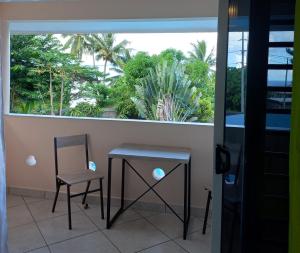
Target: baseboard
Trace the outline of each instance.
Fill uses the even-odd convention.
[[[10,194],[28,197],[46,199],[53,200],[56,192],[50,191],[45,191],[41,190],[24,188],[14,187],[8,187],[6,191]],[[151,202],[137,201],[133,207],[138,209],[151,211],[166,212],[171,212],[165,204]],[[196,207],[191,207],[191,215],[197,217],[204,217],[205,209]],[[93,195],[89,195],[87,198],[87,202],[91,204],[99,204],[99,196]],[[174,210],[179,214],[183,214],[183,206],[177,205],[171,205]],[[119,206],[120,202],[120,199],[112,196],[111,200],[112,206]],[[67,193],[61,192],[58,199],[61,200],[67,200]],[[133,201],[128,199],[124,201],[127,206]],[[71,200],[80,203],[81,198],[75,198]],[[106,199],[104,196],[104,200],[106,203]]]

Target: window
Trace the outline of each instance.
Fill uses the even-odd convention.
[[[217,34],[213,32],[186,31],[182,32],[154,32],[155,28],[151,27],[151,32],[78,32],[67,33],[39,32],[26,31],[26,33],[11,32],[11,74],[10,113],[81,117],[138,119],[159,121],[192,122],[213,122],[215,74],[215,61]],[[13,25],[13,30],[18,29]]]

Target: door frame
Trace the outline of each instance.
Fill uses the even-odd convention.
[[[213,253],[221,253],[221,235],[222,213],[222,187],[223,175],[217,175],[215,171],[216,162],[215,155],[215,148],[217,144],[224,144],[225,111],[225,106],[226,84],[227,72],[228,44],[229,12],[228,14],[229,4],[229,0],[223,0],[219,2],[218,27],[217,58],[216,69],[215,105],[214,134],[214,155],[213,178],[213,192],[212,215],[212,228],[211,251]]]

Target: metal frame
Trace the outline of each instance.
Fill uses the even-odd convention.
[[[229,18],[228,14],[229,4],[229,0],[223,0],[219,2],[218,10],[219,8],[218,23],[218,34],[217,57],[216,76],[215,99],[215,109],[214,132],[214,148],[218,144],[224,144],[224,137],[225,115],[225,104],[227,68],[228,46],[228,36]],[[214,169],[213,180],[212,213],[212,229],[211,252],[214,253],[221,253],[221,235],[222,213],[222,199],[223,191],[222,187],[223,175],[217,175],[215,171],[216,165],[216,154],[214,149]]]
[[[70,231],[72,229],[71,210],[71,198],[77,197],[79,196],[83,196],[82,200],[82,204],[87,206],[86,201],[87,194],[96,192],[100,192],[101,218],[104,219],[104,214],[103,191],[103,184],[102,182],[103,178],[99,178],[99,188],[93,190],[89,190],[91,182],[92,181],[88,181],[87,184],[85,191],[83,192],[71,195],[70,190],[70,189],[72,185],[65,182],[57,177],[58,175],[58,157],[57,150],[60,148],[73,146],[78,145],[84,145],[85,147],[86,165],[86,169],[89,169],[89,162],[88,141],[88,137],[86,133],[84,139],[84,143],[76,142],[70,142],[65,145],[60,144],[59,146],[58,143],[58,137],[54,137],[54,146],[55,166],[56,188],[56,192],[52,208],[52,213],[54,213],[59,193],[61,186],[67,185],[67,191],[68,213],[68,223]],[[69,137],[61,137],[64,138],[69,138]]]
[[[112,218],[110,217],[111,199],[111,190],[112,168],[112,162],[113,158],[109,157],[108,160],[108,171],[107,210],[107,221],[106,228],[110,229],[113,224],[119,216],[132,206],[139,200],[149,192],[152,191],[170,210],[183,224],[183,239],[186,240],[190,218],[191,208],[190,209],[191,203],[191,157],[188,163],[179,163],[168,172],[162,179],[151,185],[126,159],[122,158],[122,170],[121,193],[121,204],[120,208],[117,212]],[[166,202],[154,188],[163,181],[178,168],[182,165],[184,166],[184,213],[183,218]],[[145,191],[131,203],[124,208],[124,202],[125,174],[126,164],[149,188]]]

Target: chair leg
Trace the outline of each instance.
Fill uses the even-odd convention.
[[[104,219],[104,210],[103,195],[103,188],[102,179],[99,180],[100,184],[100,194],[101,208],[101,218]]]
[[[55,211],[55,209],[59,193],[60,189],[60,185],[61,186],[59,182],[57,182],[56,192],[54,200],[52,209],[52,213],[56,212]]]
[[[84,205],[86,203],[87,193],[89,190],[89,186],[90,188],[91,181],[88,181],[85,192],[84,196],[82,200],[82,205]]]
[[[206,233],[207,223],[209,211],[210,206],[210,202],[212,198],[212,191],[209,190],[208,193],[207,202],[206,204],[205,217],[202,231],[203,236]]]
[[[67,185],[67,190],[68,206],[68,214],[69,230],[73,229],[72,228],[71,213],[71,202],[70,189],[70,185]]]

